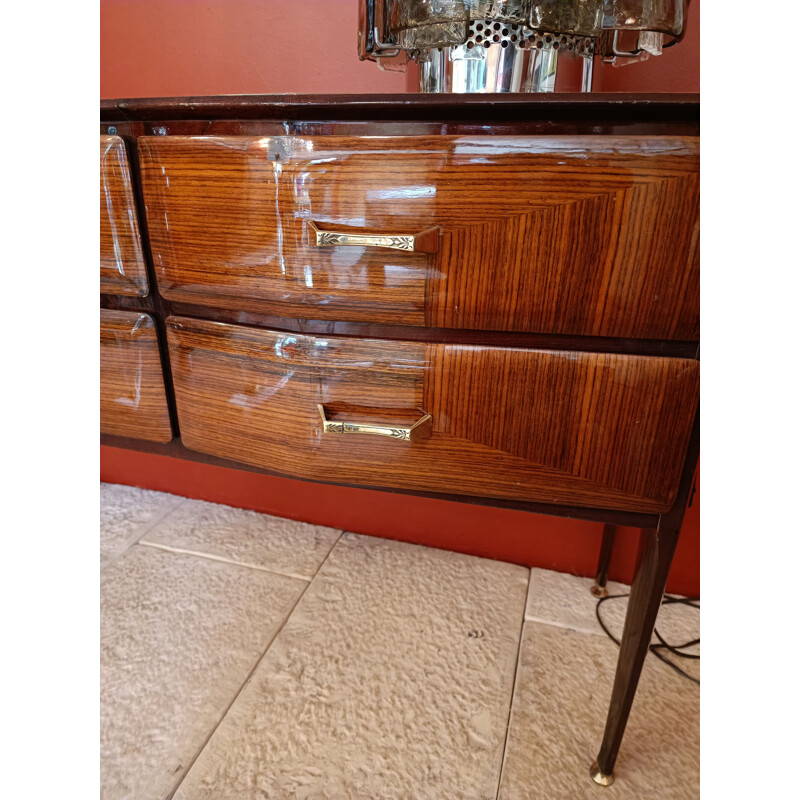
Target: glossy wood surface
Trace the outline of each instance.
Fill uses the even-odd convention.
[[[696,341],[699,329],[698,231],[698,139],[691,137],[526,136],[350,137],[166,137],[140,138],[142,177],[155,268],[161,292],[170,299],[275,315],[448,328]],[[317,248],[308,246],[308,221],[323,229],[375,234],[409,233],[437,224],[443,232],[438,253],[430,255],[360,247]]]
[[[182,441],[189,448],[299,477],[359,485],[460,494],[659,513],[670,507],[676,491],[698,393],[698,362],[688,359],[647,357],[295,335],[185,318],[169,318],[167,328]],[[334,418],[365,422],[415,421],[423,411],[433,416],[432,438],[411,443],[370,436],[323,434],[316,405],[321,402]]]
[[[155,442],[170,442],[172,435],[155,325],[151,316],[142,313],[102,309],[101,313],[100,336],[100,382],[101,386],[100,411],[102,433],[144,439]]]
[[[148,284],[131,179],[131,173],[123,139],[118,136],[100,135],[100,291],[104,293],[125,295],[144,296],[148,294]]]

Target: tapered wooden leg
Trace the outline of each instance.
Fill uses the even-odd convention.
[[[606,587],[610,562],[613,550],[617,527],[613,525],[604,525],[596,575],[594,584],[590,590],[593,595],[597,597],[605,597],[609,595]]]
[[[615,764],[663,596],[669,571],[690,493],[699,451],[699,434],[700,426],[698,409],[677,495],[673,506],[667,513],[660,516],[657,530],[642,530],[637,562],[623,632],[612,694],[604,735],[597,761],[591,766],[590,775],[595,783],[606,786],[613,782]]]
[[[662,518],[658,530],[643,530],[621,643],[611,701],[603,740],[597,761],[592,767],[591,775],[596,784],[609,785],[613,780],[613,771],[653,631],[664,593],[668,574],[678,538],[680,523],[670,522],[667,515]]]

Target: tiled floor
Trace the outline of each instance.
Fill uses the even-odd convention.
[[[693,800],[699,796],[699,688],[649,655],[617,767],[617,783],[605,790],[590,783],[587,771],[601,739],[617,651],[598,626],[589,580],[319,527],[159,493],[106,484],[101,489],[101,776],[103,800],[390,800],[506,800],[600,798],[615,800]],[[658,628],[669,637],[685,640],[699,635],[697,611],[675,606],[663,610]],[[602,615],[616,635],[621,629],[626,600],[605,602]]]

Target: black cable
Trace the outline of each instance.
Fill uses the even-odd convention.
[[[666,642],[656,628],[653,632],[660,643],[648,645],[650,652],[681,675],[700,686],[700,680],[686,672],[664,656],[660,651],[664,650],[678,657],[699,660],[701,655],[681,652],[687,648],[700,644],[700,638],[694,639],[680,645],[672,645]],[[619,647],[620,643],[612,634],[601,618],[600,611],[601,604],[608,600],[626,598],[630,594],[610,595],[599,599],[596,605],[596,613],[597,619],[602,629],[611,640]],[[677,603],[687,605],[693,608],[700,609],[700,597],[691,598],[675,597],[666,594],[662,600],[662,605]]]

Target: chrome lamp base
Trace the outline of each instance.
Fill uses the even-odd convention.
[[[468,40],[462,45],[419,50],[415,60],[419,61],[419,87],[421,93],[491,93],[514,92],[539,93],[557,91],[558,57],[580,58],[581,64],[581,92],[591,92],[595,40],[589,37],[535,32],[521,25],[475,20],[470,22]]]

